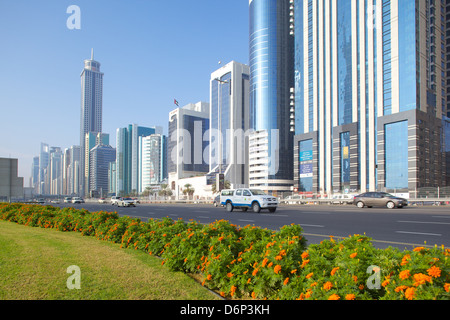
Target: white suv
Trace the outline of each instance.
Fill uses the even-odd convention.
[[[257,189],[253,189],[241,188],[243,189],[229,190],[223,190],[221,194],[221,204],[224,205],[228,212],[232,212],[235,208],[239,208],[243,211],[247,211],[250,207],[255,213],[259,213],[263,209],[267,209],[271,212],[275,212],[278,206],[278,201],[276,197],[268,195],[261,190]]]

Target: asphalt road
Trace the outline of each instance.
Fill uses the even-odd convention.
[[[417,246],[432,246],[436,245],[450,247],[450,206],[429,206],[409,207],[401,209],[373,208],[366,208],[360,209],[350,205],[281,205],[274,214],[264,210],[259,214],[237,210],[230,213],[221,207],[216,208],[209,204],[139,204],[135,207],[118,208],[109,204],[86,203],[82,204],[61,204],[57,206],[71,206],[79,208],[83,207],[90,211],[116,211],[121,215],[126,215],[140,218],[143,222],[150,218],[158,218],[167,217],[186,220],[193,219],[202,223],[208,223],[223,219],[240,226],[253,225],[274,230],[292,223],[302,225],[303,233],[309,244],[318,243],[324,239],[329,239],[329,236],[344,237],[355,234],[365,234],[373,239],[374,246],[379,248],[394,247],[410,249]]]

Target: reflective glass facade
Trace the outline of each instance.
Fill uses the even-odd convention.
[[[294,88],[294,37],[290,33],[290,16],[291,6],[289,0],[252,0],[249,4],[250,37],[249,46],[250,88],[250,113],[254,116],[252,127],[255,131],[277,132],[276,139],[269,133],[269,154],[267,159],[268,163],[275,162],[278,158],[279,164],[276,171],[270,173],[266,185],[275,188],[277,184],[287,190],[286,184],[292,183],[293,175],[293,155],[292,146],[294,133],[290,131],[290,112],[291,88]],[[272,184],[271,180],[278,180]]]
[[[387,189],[395,189],[408,188],[408,121],[401,121],[396,123],[386,124],[385,127],[385,185]]]

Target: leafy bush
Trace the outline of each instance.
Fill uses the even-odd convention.
[[[120,244],[124,248],[134,248],[162,258],[162,263],[172,270],[199,274],[203,279],[202,284],[219,292],[223,297],[266,299],[294,299],[377,300],[450,299],[450,276],[449,249],[435,247],[430,249],[422,247],[404,251],[395,248],[379,249],[374,248],[370,238],[363,235],[356,235],[336,241],[332,238],[307,247],[300,226],[292,224],[275,231],[251,226],[239,227],[223,220],[204,225],[194,221],[173,220],[169,218],[151,219],[147,222],[105,211],[91,213],[84,209],[60,208],[48,206],[0,203],[0,219],[34,227],[54,228],[60,231],[77,231],[86,236],[94,236],[98,239]]]

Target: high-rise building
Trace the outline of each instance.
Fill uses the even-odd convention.
[[[250,38],[249,48],[250,60],[250,109],[253,116],[253,124],[254,134],[250,136],[249,162],[250,178],[250,187],[257,187],[269,192],[290,191],[293,184],[293,133],[290,126],[292,91],[294,86],[294,39],[291,27],[291,14],[293,7],[290,0],[249,0]]]
[[[167,137],[161,134],[151,134],[153,135],[139,137],[139,164],[140,180],[138,192],[140,193],[146,190],[146,188],[161,184],[165,180],[167,179]]]
[[[13,198],[23,200],[24,194],[23,177],[18,177],[18,159],[6,158],[0,158],[0,201],[11,201]]]
[[[117,154],[116,161],[116,193],[119,195],[129,194],[133,192],[138,192],[140,183],[139,160],[139,137],[146,136],[157,133],[162,135],[162,127],[143,127],[136,124],[131,124],[127,127],[123,128],[118,128],[116,134],[116,150]]]
[[[40,147],[39,160],[39,169],[37,185],[37,194],[45,194],[45,178],[49,161],[49,153],[50,149],[48,144],[44,143],[41,143]]]
[[[234,187],[241,186],[248,186],[249,181],[248,144],[248,135],[250,131],[252,123],[252,118],[249,107],[249,66],[233,61],[211,73],[210,88],[210,106],[209,165],[210,173],[223,173],[225,180],[229,181]]]
[[[391,192],[408,191],[413,192],[423,187],[445,186],[446,181],[445,158],[443,150],[444,130],[443,121],[447,112],[447,79],[446,70],[448,63],[445,46],[447,14],[444,10],[445,1],[379,0],[295,0],[294,11],[295,55],[295,137],[294,141],[295,171],[295,181],[299,191],[326,194],[334,192],[385,191]]]
[[[89,156],[90,164],[89,168],[90,172],[89,177],[90,192],[91,196],[98,197],[96,196],[103,197],[107,195],[109,191],[109,182],[108,184],[109,168],[111,163],[115,162],[116,158],[116,149],[108,145],[98,144],[90,150],[90,158]]]
[[[84,61],[84,68],[81,74],[81,108],[80,131],[80,140],[81,154],[86,155],[85,138],[87,133],[92,132],[102,132],[102,108],[103,86],[103,74],[100,70],[100,63],[94,60],[93,48],[90,56],[92,58]],[[80,160],[81,165],[80,170],[84,178],[86,174],[85,171],[86,161],[83,155]],[[85,179],[81,179],[81,184],[80,191],[83,196],[85,192]]]
[[[33,190],[33,192],[37,192],[38,181],[39,177],[39,156],[35,156],[37,157],[33,157],[31,172],[30,181],[30,186]]]
[[[85,195],[90,195],[90,183],[91,179],[90,176],[91,172],[90,167],[91,162],[90,159],[91,150],[98,145],[109,145],[109,134],[97,132],[88,132],[85,136],[85,152],[84,156],[85,170],[84,168],[85,176],[84,178],[85,182]]]
[[[183,178],[207,174],[209,171],[209,152],[206,151],[209,144],[209,135],[206,134],[210,127],[210,105],[206,102],[199,102],[195,104],[191,103],[181,108],[177,108],[169,113],[169,122],[168,149],[167,153],[168,161],[168,178],[171,189],[176,191],[177,196],[179,191],[178,180]]]

